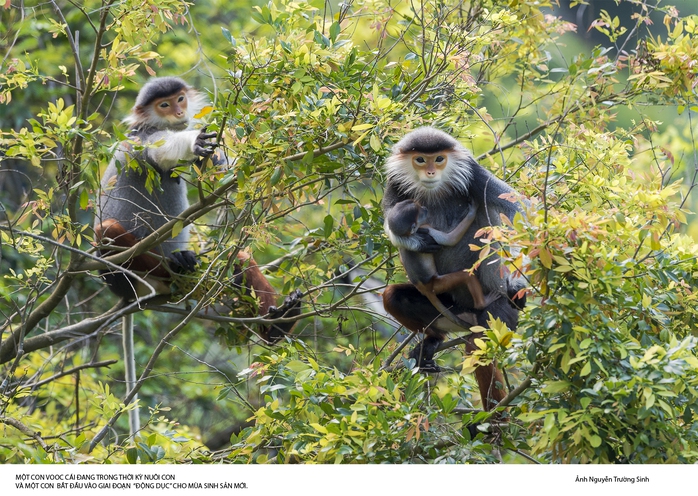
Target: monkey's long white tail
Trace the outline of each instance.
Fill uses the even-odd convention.
[[[133,326],[133,314],[127,314],[122,319],[122,339],[124,360],[125,374],[126,394],[128,395],[134,387],[137,380],[136,373],[136,368],[134,347]],[[139,406],[128,411],[130,436],[133,437],[140,431]],[[133,403],[138,400],[137,395],[132,400]]]

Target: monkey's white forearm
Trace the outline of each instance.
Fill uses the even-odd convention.
[[[460,236],[456,235],[455,236],[451,233],[445,233],[430,227],[427,227],[429,234],[439,245],[444,246],[453,246],[457,244],[462,236],[462,233]]]
[[[191,162],[195,160],[196,156],[193,150],[195,142],[200,132],[199,130],[189,130],[185,131],[174,132],[168,131],[155,133],[149,137],[147,147],[145,151],[150,163],[156,163],[163,170],[168,170],[177,166],[180,160]],[[163,140],[165,141],[159,146],[148,146]]]
[[[462,219],[456,227],[447,233],[440,231],[428,226],[422,226],[428,228],[429,233],[432,237],[439,245],[451,247],[458,244],[475,219],[477,210],[476,206],[471,205],[466,216]]]

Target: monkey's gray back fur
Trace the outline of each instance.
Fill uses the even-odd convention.
[[[139,160],[140,171],[128,168],[128,157],[121,147],[106,169],[101,183],[102,191],[96,213],[95,226],[108,219],[115,219],[138,239],[142,239],[188,208],[186,184],[182,178],[172,177],[169,171],[156,170],[160,175],[160,188],[154,187],[152,193],[146,190],[146,164]],[[189,237],[189,226],[185,226],[177,236],[163,242],[159,249],[160,253],[168,258],[174,250],[187,250]],[[116,167],[118,162],[122,172]]]
[[[427,194],[417,192],[418,186],[390,171],[382,202],[384,217],[388,216],[391,208],[397,203],[407,199],[416,199],[429,210],[429,224],[439,231],[450,232],[467,214],[471,200],[475,202],[478,208],[476,218],[459,243],[452,247],[445,247],[433,254],[438,274],[446,274],[470,268],[478,261],[479,253],[470,250],[469,245],[483,245],[474,235],[481,227],[501,224],[500,212],[512,219],[520,209],[519,204],[500,198],[501,194],[515,193],[511,187],[478,164],[472,156],[451,136],[433,128],[422,128],[408,134],[395,146],[394,151],[414,151],[429,153],[442,151],[435,146],[446,146],[455,151],[456,160],[449,159],[449,167],[457,168],[448,175],[458,178],[456,187],[444,187]],[[486,295],[494,292],[507,295],[507,285],[523,287],[523,281],[515,281],[509,278],[503,279],[500,270],[500,260],[495,254],[480,265],[476,273]],[[472,298],[466,286],[451,292],[456,302],[472,302]],[[430,138],[423,147],[420,138],[424,137]],[[397,146],[410,148],[401,150]],[[390,168],[390,158],[386,167]],[[462,309],[455,308],[456,313]]]

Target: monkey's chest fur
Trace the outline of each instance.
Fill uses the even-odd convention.
[[[480,228],[494,224],[491,214],[489,217],[481,204],[476,215],[476,219],[457,244],[451,247],[445,246],[434,254],[434,261],[438,274],[442,275],[471,268],[478,261],[480,252],[470,250],[471,245],[482,246],[481,241],[474,236]],[[429,224],[436,229],[446,232],[451,232],[468,213],[471,197],[464,194],[453,194],[446,206],[442,203],[423,202],[429,210]],[[485,294],[506,292],[499,271],[499,262],[497,258],[483,261],[475,273],[483,288]],[[467,306],[472,304],[472,297],[466,286],[455,289],[450,292],[455,300]]]
[[[97,211],[96,224],[106,219],[115,219],[127,230],[139,239],[144,238],[178,215],[188,207],[185,182],[180,178],[171,177],[167,172],[160,174],[160,189],[156,185],[150,193],[146,188],[146,173],[125,168],[119,174],[115,164],[111,163],[108,167],[102,180],[102,193]],[[174,251],[186,249],[189,237],[188,225],[176,237],[162,242],[161,249],[163,255],[168,256]]]

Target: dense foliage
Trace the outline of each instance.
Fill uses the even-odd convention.
[[[695,462],[698,457],[697,250],[689,217],[696,177],[695,104],[698,81],[698,17],[646,1],[619,1],[618,14],[601,9],[588,27],[574,26],[552,2],[486,0],[401,2],[358,0],[331,7],[324,1],[296,2],[277,0],[256,7],[227,2],[89,0],[81,8],[62,0],[31,7],[9,1],[0,8],[0,89],[1,313],[0,460],[14,462],[91,462],[226,461],[239,463],[458,462]],[[466,357],[455,338],[438,358],[447,371],[437,377],[423,376],[401,355],[406,334],[381,311],[380,287],[405,278],[394,250],[381,230],[382,165],[391,147],[407,131],[425,123],[448,130],[474,151],[480,162],[527,196],[526,214],[484,233],[483,264],[499,245],[501,257],[530,281],[529,303],[515,332],[493,320],[488,329],[476,328],[478,352]],[[124,435],[122,369],[118,339],[120,317],[140,308],[117,301],[97,278],[91,217],[101,172],[126,128],[118,122],[130,109],[139,84],[151,75],[180,75],[209,93],[212,104],[201,116],[202,123],[221,134],[233,165],[181,168],[190,185],[194,247],[203,262],[195,276],[179,278],[173,301],[137,312],[140,402],[151,414],[137,440]],[[303,312],[294,336],[272,349],[258,344],[249,310],[256,303],[231,289],[231,262],[239,248],[253,251],[279,292],[303,291]],[[471,369],[494,360],[503,368],[510,393],[496,414],[481,412]],[[166,224],[163,232],[178,232],[182,221]],[[577,37],[588,28],[598,36],[590,40]]]

